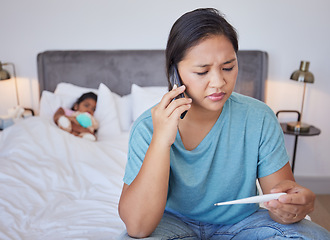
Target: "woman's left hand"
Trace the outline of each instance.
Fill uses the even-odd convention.
[[[279,183],[272,188],[271,193],[287,192],[287,194],[282,196],[277,200],[273,200],[268,202],[264,204],[269,211],[270,215],[274,220],[283,224],[288,224],[297,222],[305,218],[305,216],[314,210],[315,194],[310,190],[301,186],[295,182],[288,180],[284,180]]]

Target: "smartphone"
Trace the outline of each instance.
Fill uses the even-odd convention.
[[[174,64],[172,71],[172,73],[170,77],[170,82],[172,87],[172,89],[175,84],[178,86],[176,87],[178,87],[182,86],[182,82],[180,77],[178,73],[177,67]],[[179,94],[176,98],[175,96],[174,100],[176,99],[183,98],[185,97],[183,93]],[[188,111],[186,111],[182,113],[180,117],[182,119],[184,118],[187,112]]]

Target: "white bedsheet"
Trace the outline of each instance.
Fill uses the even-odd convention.
[[[118,215],[117,207],[122,186],[122,179],[126,162],[128,139],[128,132],[107,141],[99,142],[92,142],[74,136],[61,130],[48,120],[37,117],[32,117],[18,123],[4,130],[0,136],[0,239],[107,239],[115,239],[124,229],[124,225]]]

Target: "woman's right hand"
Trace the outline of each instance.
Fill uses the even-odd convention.
[[[174,143],[177,132],[179,120],[182,113],[187,110],[191,107],[192,99],[190,98],[181,98],[173,100],[177,96],[185,91],[185,85],[179,87],[179,88],[175,85],[172,90],[165,94],[162,99],[158,105],[151,109],[153,125],[154,129],[153,135],[153,139],[157,139],[157,142],[161,142],[165,144],[169,147]]]
[[[136,177],[130,185],[124,185],[119,205],[119,213],[126,226],[128,234],[135,237],[140,238],[149,236],[155,230],[163,215],[166,204],[170,171],[170,149],[175,140],[177,132],[179,120],[182,113],[190,108],[192,100],[188,98],[182,98],[172,101],[179,94],[184,92],[185,87],[183,86],[178,88],[174,88],[163,96],[159,104],[152,108],[153,134],[150,144],[146,153],[141,167]]]

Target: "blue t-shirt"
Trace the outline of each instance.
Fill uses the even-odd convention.
[[[282,168],[288,161],[288,155],[284,144],[283,133],[276,117],[272,110],[264,103],[255,99],[235,93],[232,94],[224,106],[221,114],[211,130],[196,148],[191,151],[185,149],[178,131],[175,141],[170,150],[170,178],[166,208],[184,215],[195,220],[215,224],[231,224],[236,223],[255,212],[258,208],[258,204],[249,204],[218,206],[214,206],[214,203],[238,199],[256,195],[256,179],[272,174]],[[138,118],[131,129],[127,164],[124,178],[124,182],[129,185],[134,180],[140,169],[153,134],[153,128],[150,108]]]

